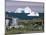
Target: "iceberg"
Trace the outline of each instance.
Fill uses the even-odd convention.
[[[25,7],[24,10],[25,13],[31,13],[31,9],[29,7]]]
[[[27,7],[24,9],[25,13],[30,13],[26,16],[39,16],[38,12],[31,11],[31,8]]]
[[[23,13],[21,12],[25,10],[22,8],[17,8],[15,12],[16,13]]]
[[[37,12],[32,11],[31,8],[27,7],[23,8],[17,8],[15,12],[16,13],[20,13],[24,12],[25,13],[30,13],[26,16],[39,16],[39,13]]]
[[[31,10],[31,8],[29,8],[28,6],[24,8],[17,8],[16,11],[14,11],[14,13],[26,13],[24,14],[30,13],[26,16],[39,16],[39,13]],[[9,13],[13,12],[13,11],[8,11]]]
[[[13,11],[8,11],[10,13]]]
[[[27,15],[28,16],[39,16],[39,13],[33,12]]]

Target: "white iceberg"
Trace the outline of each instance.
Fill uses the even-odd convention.
[[[17,8],[15,12],[16,13],[23,13],[21,12],[25,10],[22,8]]]
[[[27,7],[23,8],[17,8],[15,12],[16,13],[22,13],[23,10],[24,12],[25,13],[30,13],[26,16],[39,16],[39,13],[37,12],[31,11],[31,8]]]
[[[13,11],[8,11],[10,13]]]
[[[29,7],[25,7],[24,10],[25,13],[31,13],[31,9]]]
[[[31,13],[26,16],[39,16],[39,13],[33,12],[31,12]]]
[[[28,7],[27,6],[24,10],[25,13],[30,13],[26,16],[39,16],[38,12],[34,12],[30,10],[32,9]]]

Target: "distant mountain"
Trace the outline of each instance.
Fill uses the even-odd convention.
[[[39,13],[39,16],[26,16],[30,13],[14,13],[10,12],[12,13],[5,12],[6,15],[5,16],[9,15],[7,16],[12,17],[22,19],[27,19],[25,20],[29,19],[32,20],[30,19],[38,18],[42,18],[43,20],[44,16],[44,13]]]

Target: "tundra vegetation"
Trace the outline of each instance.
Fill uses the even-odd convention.
[[[21,25],[21,27],[17,28],[13,27],[9,29],[6,29],[6,34],[15,34],[26,33],[30,33],[34,32],[32,33],[39,32],[43,32],[44,30],[44,20],[42,19],[34,19],[30,20],[19,20],[18,25]]]

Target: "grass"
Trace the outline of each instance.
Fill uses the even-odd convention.
[[[36,22],[32,21],[28,20],[30,21],[26,21],[22,22],[23,21],[19,22],[18,26],[19,25],[23,25],[24,27],[25,28],[21,28],[21,27],[17,29],[13,27],[13,28],[7,30],[6,33],[7,34],[17,34],[26,33],[34,31],[35,33],[35,31],[39,32],[37,31],[42,32],[43,32],[42,22],[40,21],[41,22],[37,22],[37,19]],[[40,29],[38,28],[41,27]]]

